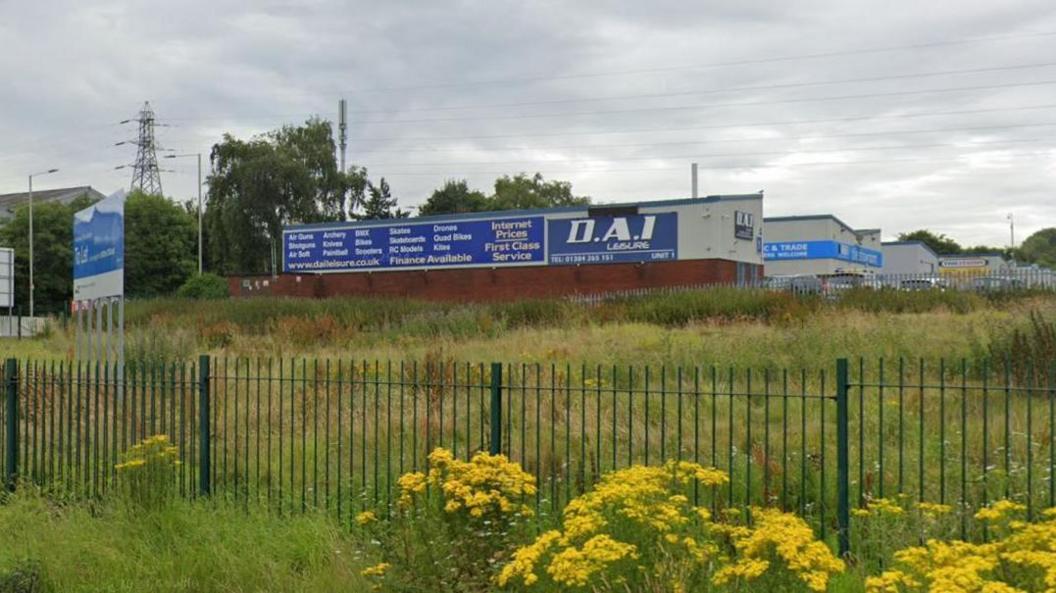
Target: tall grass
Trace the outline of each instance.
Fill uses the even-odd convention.
[[[705,290],[616,298],[594,305],[575,303],[567,300],[543,299],[468,304],[389,298],[346,298],[324,299],[259,298],[221,301],[203,306],[200,302],[180,299],[154,299],[130,303],[127,312],[128,326],[209,328],[218,324],[228,324],[241,333],[262,334],[274,331],[285,319],[321,320],[339,332],[398,332],[405,335],[489,335],[500,329],[561,327],[594,323],[641,322],[666,326],[680,326],[694,322],[714,320],[750,320],[773,321],[803,320],[814,314],[842,310],[852,310],[876,313],[918,313],[944,310],[965,313],[985,308],[989,302],[986,297],[971,293],[927,291],[917,292],[860,290],[850,291],[837,300],[754,289],[716,288]]]
[[[8,498],[0,509],[0,529],[5,535],[5,543],[0,548],[0,590],[16,593],[139,592],[304,591],[358,591],[370,588],[358,574],[363,565],[348,533],[326,518],[312,515],[284,516],[217,503],[178,502],[156,511],[135,513],[116,503],[60,505],[26,488]]]
[[[752,290],[719,289],[613,300],[593,306],[549,299],[485,304],[431,303],[397,299],[333,299],[329,300],[249,299],[208,303],[166,299],[129,303],[126,360],[148,362],[190,360],[202,352],[221,356],[343,358],[413,360],[444,358],[468,361],[559,362],[615,364],[694,365],[715,363],[757,367],[826,366],[839,356],[938,358],[980,360],[1011,343],[1012,332],[1031,334],[1031,310],[1050,320],[1056,318],[1056,295],[990,296],[952,292],[849,291],[839,302]],[[73,327],[47,338],[7,342],[6,355],[38,358],[73,357]]]

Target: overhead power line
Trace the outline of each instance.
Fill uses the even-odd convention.
[[[873,137],[958,132],[974,132],[1056,126],[1056,122],[1036,122],[1038,123],[959,127],[917,129],[800,136],[729,138],[716,138],[657,142],[633,143],[572,144],[541,146],[530,145],[497,147],[474,147],[489,152],[529,151],[527,150],[541,151],[571,149],[645,148],[651,147],[720,144],[746,142],[760,142],[779,141],[796,142],[843,138]],[[405,154],[409,152],[438,152],[464,150],[463,148],[450,146],[408,146],[381,150],[366,150],[364,154]]]
[[[358,110],[347,113],[358,115],[379,115],[412,112],[455,111],[479,109],[505,108],[605,101],[668,98],[690,96],[801,88],[870,82],[877,82],[935,77],[943,76],[999,72],[1045,68],[1056,66],[1056,62],[1037,63],[917,73],[864,77],[832,80],[716,88],[671,92],[572,98],[456,106],[406,108],[398,110]]]
[[[442,111],[457,111],[553,105],[605,101],[670,98],[704,95],[773,90],[782,90],[846,84],[927,78],[943,76],[1027,70],[1045,68],[1056,66],[1056,62],[1036,63],[925,72],[852,78],[822,81],[812,81],[715,88],[669,92],[580,97],[557,99],[469,105],[426,107],[412,107],[396,110],[357,110],[345,112],[352,115],[378,115]],[[238,118],[199,118],[187,116],[166,118],[170,120],[189,120],[202,121]],[[251,116],[255,119],[267,117],[281,118],[292,117],[303,117],[304,114],[273,114],[269,115]]]
[[[911,119],[921,117],[936,117],[956,115],[974,115],[979,114],[1049,109],[1056,108],[1056,103],[1035,105],[961,110],[945,110],[925,112],[863,115],[832,118],[820,118],[801,120],[738,122],[720,124],[668,127],[657,127],[619,130],[585,131],[535,132],[473,135],[425,136],[410,137],[406,136],[378,136],[361,138],[360,142],[380,142],[402,140],[410,141],[429,140],[463,140],[511,138],[632,134],[661,132],[700,131],[752,127],[764,127],[826,123],[840,123],[889,119]]]
[[[452,81],[415,85],[384,87],[376,87],[372,89],[357,89],[349,94],[364,93],[380,93],[451,87],[491,85],[504,85],[525,84],[550,81],[582,79],[695,70],[819,59],[848,56],[856,56],[900,51],[930,49],[934,48],[1023,39],[1048,38],[1056,35],[1056,31],[997,36],[990,36],[902,45],[799,54],[783,55],[716,62],[596,72],[468,81]]]
[[[595,115],[623,115],[633,113],[671,111],[688,111],[724,107],[740,107],[832,101],[855,99],[867,99],[937,93],[946,93],[1009,88],[1043,86],[1056,84],[1056,80],[1036,81],[955,87],[865,93],[859,94],[796,98],[724,103],[705,103],[696,105],[674,106],[661,106],[607,110],[582,111],[558,113],[479,115],[455,117],[389,120],[362,120],[360,124],[397,125],[401,124],[460,121],[538,119]]]
[[[804,166],[832,166],[907,163],[912,164],[926,164],[942,162],[960,162],[979,154],[967,153],[955,157],[937,158],[878,159],[843,161],[822,161],[782,164],[771,163],[701,166],[699,170],[734,170],[767,169],[779,166],[794,168]],[[624,167],[600,169],[579,168],[567,169],[546,169],[547,173],[564,175],[590,173],[636,173],[662,171],[684,170],[684,165],[677,166],[661,166],[642,168],[628,168]],[[507,175],[512,171],[494,171],[398,172],[388,176],[394,178],[398,176],[429,177],[441,176],[445,178],[466,177],[473,175]],[[1004,153],[1002,157],[1015,158],[1043,157],[1054,158],[1051,152]]]
[[[1033,138],[1030,139],[982,141],[972,143],[966,147],[963,143],[932,143],[863,147],[847,147],[841,148],[746,152],[669,155],[656,155],[641,157],[600,157],[580,159],[521,159],[501,161],[459,161],[437,162],[395,162],[367,163],[374,167],[399,167],[404,166],[415,167],[436,166],[440,167],[484,165],[514,165],[530,163],[541,164],[587,163],[603,161],[625,162],[682,159],[724,158],[752,156],[792,156],[798,154],[822,154],[829,153],[926,148],[939,148],[963,146],[968,148],[977,146],[1019,144],[1049,141],[1049,139]]]

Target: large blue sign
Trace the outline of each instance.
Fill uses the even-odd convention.
[[[808,241],[765,243],[764,248],[764,261],[831,259],[863,264],[867,266],[879,268],[883,266],[883,256],[881,252],[855,245],[851,245],[835,241],[823,240]]]
[[[554,264],[585,264],[677,260],[678,230],[677,213],[659,213],[655,214],[616,216],[599,216],[565,219],[548,219],[549,263]]]
[[[84,300],[123,295],[124,233],[124,196],[111,196],[75,214],[73,228],[74,248],[73,274],[75,299]]]
[[[441,221],[426,223],[397,223],[375,226],[353,225],[286,230],[283,235],[284,272],[348,271],[481,265],[521,265],[545,262],[544,220],[541,216],[467,221]]]

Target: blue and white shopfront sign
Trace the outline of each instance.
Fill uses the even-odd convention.
[[[283,271],[289,273],[316,273],[488,266],[558,265],[666,261],[678,259],[678,215],[674,212],[649,214],[603,215],[558,218],[536,215],[465,220],[453,218],[422,222],[396,221],[375,224],[341,223],[288,228],[283,231]]]
[[[621,216],[599,216],[565,219],[548,219],[549,263],[554,265],[569,264],[587,264],[676,260],[678,256],[678,214],[673,213],[640,214]]]
[[[373,226],[353,225],[339,225],[285,230],[283,236],[284,271],[309,273],[316,272],[375,270],[483,265],[496,266],[540,264],[545,262],[545,228],[543,216],[462,221],[458,220],[423,223],[397,223]]]
[[[765,261],[832,259],[862,264],[871,267],[881,268],[883,264],[883,256],[881,252],[863,247],[830,240],[818,240],[814,241],[770,242],[764,244],[763,256]]]

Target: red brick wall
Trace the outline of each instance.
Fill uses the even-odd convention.
[[[456,269],[421,271],[396,271],[331,274],[284,274],[275,279],[267,277],[228,277],[231,293],[238,296],[274,295],[323,298],[338,296],[387,296],[442,300],[470,301],[475,300],[510,300],[522,298],[562,296],[573,294],[588,294],[635,289],[736,282],[736,262],[715,259],[635,264],[607,264],[599,265]],[[250,289],[243,287],[243,280],[248,281]]]

